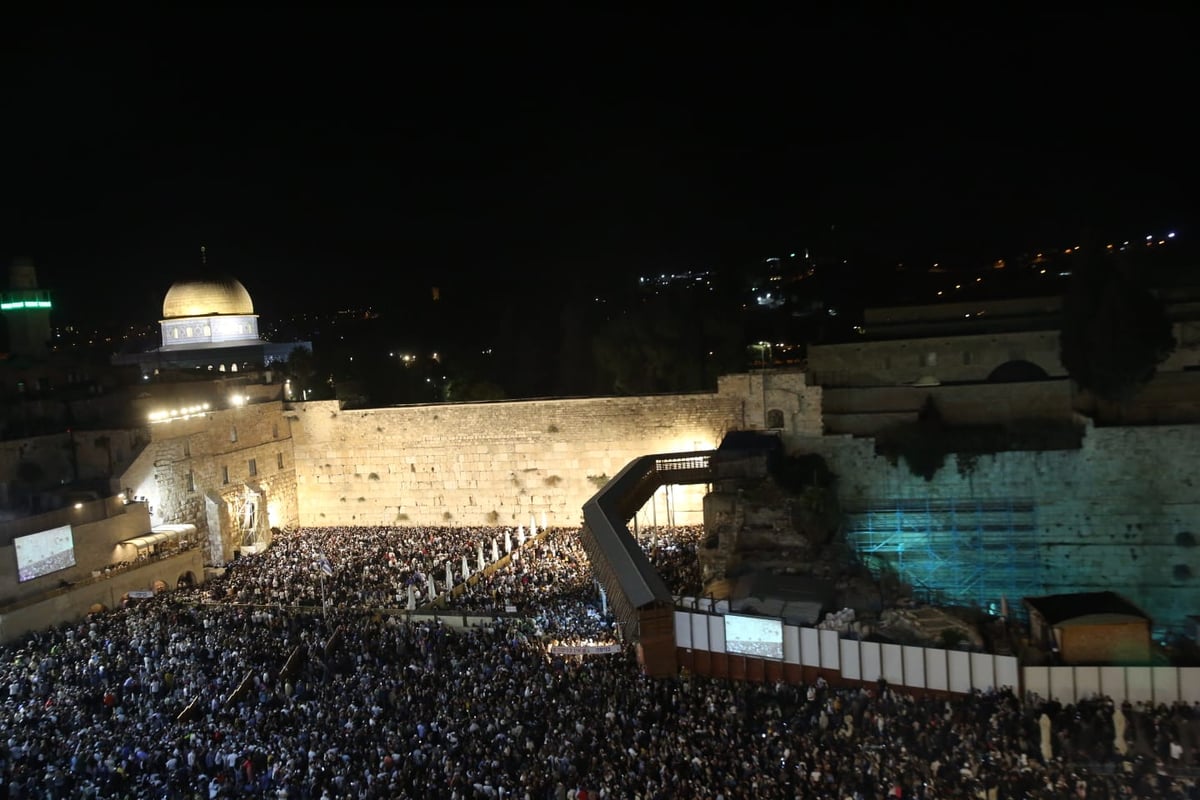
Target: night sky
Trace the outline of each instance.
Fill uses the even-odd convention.
[[[572,10],[538,14],[457,6],[453,12],[185,11],[134,17],[9,17],[3,36],[4,168],[0,258],[31,256],[60,301],[58,321],[136,317],[153,322],[170,282],[196,267],[200,244],[208,246],[210,266],[241,278],[264,315],[343,304],[380,306],[432,286],[493,302],[550,297],[559,289],[669,270],[726,265],[837,237],[841,246],[867,259],[984,260],[1023,247],[1058,246],[1087,226],[1119,235],[1170,228],[1186,235],[1197,212],[1196,15],[1133,12],[1043,16],[901,17],[870,14],[683,16]]]

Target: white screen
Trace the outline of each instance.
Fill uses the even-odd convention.
[[[728,614],[724,616],[726,651],[731,654],[738,654],[761,658],[783,660],[783,621],[775,618],[753,617]]]
[[[16,557],[19,581],[27,581],[60,570],[75,566],[75,562],[72,528],[68,525],[13,539]]]

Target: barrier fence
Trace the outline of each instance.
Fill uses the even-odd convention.
[[[680,663],[697,673],[739,679],[805,681],[819,674],[842,681],[870,683],[882,679],[897,687],[962,694],[1006,687],[1066,703],[1097,695],[1110,696],[1115,702],[1200,703],[1200,667],[1063,667],[1021,666],[1015,656],[845,639],[839,631],[784,625],[781,659],[765,659],[728,651],[723,614],[675,610],[675,633]]]
[[[1116,702],[1149,703],[1170,705],[1176,702],[1200,703],[1200,667],[1142,666],[1025,666],[1023,670],[1025,691],[1045,698],[1067,703],[1098,695],[1112,697]]]

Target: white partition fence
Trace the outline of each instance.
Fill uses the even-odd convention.
[[[1200,703],[1200,667],[1082,666],[1025,666],[1024,671],[1024,691],[1044,699],[1052,699],[1066,704],[1097,696],[1107,696],[1116,702],[1147,703],[1170,705],[1177,702],[1192,704]]]
[[[863,641],[841,638],[837,631],[785,625],[783,631],[782,662],[786,664],[836,671],[845,679],[875,682],[882,679],[895,686],[965,693],[1007,687],[1019,692],[1019,668],[1015,657]],[[721,614],[676,609],[675,614],[676,647],[697,651],[726,653],[724,620]]]
[[[864,641],[840,638],[837,631],[785,625],[783,629],[783,664],[837,671],[843,679],[874,682],[884,678],[890,685],[957,693],[1004,688],[1066,703],[1098,695],[1108,696],[1116,702],[1200,703],[1200,667],[1143,667],[1099,666],[1058,667],[1020,666],[1017,657]],[[722,614],[675,610],[676,647],[722,654],[726,652],[724,621]]]

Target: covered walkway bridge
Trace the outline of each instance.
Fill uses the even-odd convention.
[[[674,629],[674,597],[628,528],[628,523],[661,486],[712,483],[711,459],[716,451],[700,451],[688,453],[649,455],[636,459],[624,468],[583,506],[582,543],[590,558],[595,575],[605,590],[624,639],[636,644],[643,669],[650,676],[674,675],[677,671]]]

